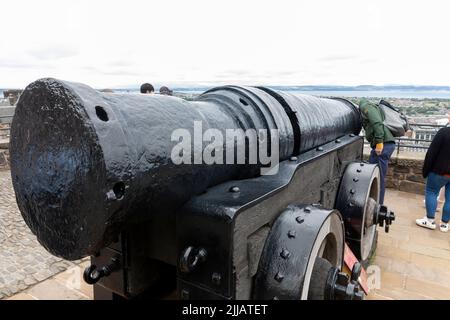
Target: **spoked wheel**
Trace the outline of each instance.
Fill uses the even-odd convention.
[[[308,299],[310,288],[321,287],[313,275],[315,271],[315,263],[318,258],[326,261],[327,266],[331,266],[338,270],[342,269],[344,248],[344,233],[342,217],[337,210],[327,210],[317,206],[300,206],[289,206],[279,217],[275,222],[269,234],[261,257],[257,275],[255,280],[254,293],[255,299]],[[328,272],[323,272],[324,276],[328,276]]]
[[[377,218],[379,206],[380,182],[380,174],[378,166],[364,163],[353,163],[348,166],[342,179],[335,205],[335,208],[343,215],[345,226],[345,239],[353,252],[365,267],[367,266],[371,257],[376,250],[377,240]]]

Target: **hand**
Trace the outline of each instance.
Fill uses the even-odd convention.
[[[408,130],[405,134],[407,137],[412,138],[413,132],[412,130]]]
[[[383,151],[384,145],[383,143],[379,143],[377,144],[376,145],[375,152],[378,156],[381,155],[382,151]]]

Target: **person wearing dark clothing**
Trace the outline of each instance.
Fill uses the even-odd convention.
[[[147,83],[145,83],[141,85],[140,89],[140,93],[145,94],[150,94],[154,93],[154,88],[151,84]]]
[[[440,129],[434,138],[430,146],[426,155],[423,167],[423,177],[427,179],[425,194],[425,201],[427,214],[424,218],[415,220],[417,225],[431,229],[436,229],[435,218],[435,214],[437,207],[437,200],[441,188],[445,187],[445,204],[444,204],[440,228],[441,232],[448,232],[450,219],[450,127],[447,127]]]
[[[359,106],[363,121],[363,126],[366,134],[366,138],[369,142],[372,149],[369,158],[369,163],[374,164],[378,164],[380,169],[380,196],[379,203],[383,205],[385,194],[385,180],[387,173],[389,161],[395,149],[395,138],[383,122],[383,117],[379,108],[377,105],[370,102],[366,99],[361,99]]]
[[[166,86],[162,86],[159,91],[161,95],[167,95],[172,96],[173,93],[172,90],[171,90]]]

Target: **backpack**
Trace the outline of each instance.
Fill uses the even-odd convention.
[[[390,131],[394,137],[401,137],[405,136],[406,131],[410,130],[409,122],[406,116],[388,102],[384,100],[381,100],[378,105],[381,114],[383,119],[383,123]]]

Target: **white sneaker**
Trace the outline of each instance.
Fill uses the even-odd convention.
[[[446,233],[449,231],[449,223],[445,223],[441,222],[440,227],[440,231]]]
[[[436,227],[435,221],[426,217],[419,219],[416,220],[416,224],[419,226],[434,230]]]

